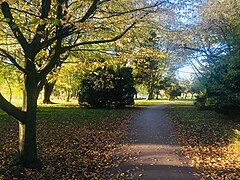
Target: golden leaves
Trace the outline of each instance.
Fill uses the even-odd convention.
[[[0,143],[0,178],[11,179],[17,178],[38,179],[108,179],[117,175],[116,173],[112,173],[111,169],[118,166],[121,161],[120,157],[114,154],[115,149],[120,142],[120,138],[122,137],[131,112],[128,111],[121,116],[109,113],[109,110],[99,113],[103,110],[86,110],[77,108],[65,109],[59,107],[58,109],[54,108],[44,109],[40,109],[39,115],[40,114],[37,133],[38,135],[38,142],[40,157],[44,164],[44,168],[40,171],[28,169],[24,169],[17,167],[8,168],[8,167],[17,147],[17,126],[12,126],[8,125],[4,126],[0,126],[0,135],[5,134],[11,130],[10,136],[2,136]],[[109,114],[102,115],[104,112]],[[95,116],[96,120],[92,120]],[[68,115],[63,114],[68,112]],[[92,116],[90,118],[86,116]],[[88,122],[85,122],[86,118]]]
[[[17,0],[0,0],[0,4],[4,2],[11,3],[15,2]]]
[[[239,170],[240,168],[240,156],[237,151],[236,146],[232,140],[231,135],[233,127],[238,128],[240,123],[235,123],[224,117],[210,111],[202,111],[198,110],[191,106],[184,106],[176,105],[166,111],[170,114],[170,115],[175,126],[177,133],[179,142],[185,146],[183,148],[185,156],[190,159],[190,165],[199,169],[200,173],[199,175],[203,177],[203,179],[209,178],[214,179],[240,179],[240,174]]]

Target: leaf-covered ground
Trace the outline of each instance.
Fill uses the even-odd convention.
[[[18,125],[11,117],[0,111],[0,179],[79,179],[107,179],[119,176],[117,173],[112,174],[111,169],[118,166],[120,162],[120,157],[117,157],[114,153],[115,148],[121,143],[121,138],[123,135],[131,115],[136,111],[131,108],[127,109],[88,109],[73,107],[41,107],[38,113],[37,138],[40,157],[44,164],[44,168],[40,171],[20,168],[21,167],[8,167],[16,152],[18,144]]]
[[[173,105],[167,108],[166,111],[170,116],[175,127],[179,142],[184,146],[184,153],[191,161],[191,165],[201,170],[201,175],[205,180],[206,178],[213,179],[240,179],[240,153],[238,152],[233,140],[234,134],[234,129],[240,129],[240,119],[236,119],[232,120],[231,118],[221,115],[211,111],[201,111],[196,108],[192,105],[179,105]]]

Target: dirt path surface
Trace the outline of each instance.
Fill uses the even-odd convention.
[[[120,151],[129,157],[120,166],[121,171],[128,174],[129,179],[158,179],[162,180],[181,179],[187,180],[188,179],[199,179],[199,177],[193,175],[196,170],[188,165],[187,159],[186,159],[180,155],[181,149],[173,135],[173,128],[165,114],[163,108],[167,105],[160,105],[154,106],[144,110],[140,114],[136,115],[130,125],[129,133],[127,137],[131,142],[125,147]]]

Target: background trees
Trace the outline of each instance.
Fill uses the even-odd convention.
[[[202,56],[195,61],[199,64],[198,71],[201,83],[204,87],[204,89],[199,96],[196,104],[202,108],[208,108],[213,109],[219,112],[229,114],[239,112],[239,87],[239,68],[240,58],[239,60],[240,24],[239,11],[240,5],[240,1],[220,1],[212,0],[207,2],[199,8],[199,11],[197,25],[194,29],[196,35],[194,43],[196,44],[189,47],[184,47],[187,49],[193,50],[195,55]]]
[[[49,73],[60,65],[70,51],[74,51],[79,50],[79,47],[94,48],[96,44],[107,43],[118,40],[153,10],[152,8],[160,6],[166,2],[145,2],[114,1],[97,0],[91,1],[74,1],[62,0],[52,1],[44,0],[42,1],[19,1],[8,3],[7,1],[1,2],[1,11],[0,15],[1,27],[0,31],[1,37],[7,38],[6,42],[1,40],[0,55],[22,73],[24,77],[24,93],[22,109],[19,109],[6,100],[4,96],[0,93],[0,108],[17,119],[19,123],[19,159],[18,163],[27,167],[35,167],[41,165],[37,155],[36,132],[36,120],[37,100]]]

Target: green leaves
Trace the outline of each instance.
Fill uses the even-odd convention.
[[[113,66],[103,65],[102,63],[102,67],[98,67],[98,68],[86,73],[81,81],[79,88],[79,104],[81,105],[93,107],[118,107],[118,106],[122,107],[126,105],[133,104],[133,97],[135,93],[134,83],[132,75],[132,69],[127,67],[120,67],[114,68]]]

